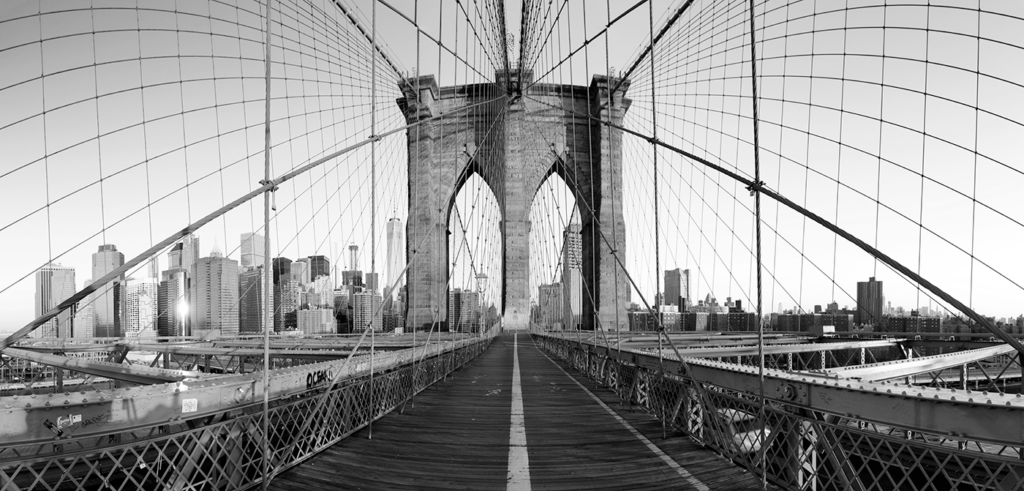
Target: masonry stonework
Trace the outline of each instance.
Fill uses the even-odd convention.
[[[469,176],[478,173],[494,193],[500,207],[503,250],[502,282],[503,320],[505,329],[528,328],[530,312],[529,271],[530,207],[539,188],[552,173],[559,174],[575,195],[582,223],[583,312],[581,322],[583,329],[628,329],[626,294],[628,280],[612,253],[626,262],[626,233],[622,210],[622,133],[594,119],[620,124],[631,102],[623,96],[630,83],[624,80],[609,100],[609,92],[620,80],[596,74],[588,87],[552,84],[531,84],[532,73],[512,74],[509,86],[526,87],[525,91],[506,91],[506,73],[496,74],[497,83],[439,87],[431,74],[401,81],[403,96],[397,102],[409,124],[422,122],[408,130],[409,210],[407,228],[407,252],[411,262],[407,275],[408,293],[406,320],[408,328],[429,329],[435,320],[444,323],[447,311],[449,259],[447,227],[456,195]]]

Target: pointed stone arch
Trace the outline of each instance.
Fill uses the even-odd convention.
[[[609,91],[619,80],[597,74],[588,87],[551,84],[529,84],[532,73],[525,71],[519,87],[529,87],[520,97],[503,96],[499,85],[481,84],[439,88],[431,75],[402,80],[403,97],[396,101],[410,124],[450,113],[452,119],[434,118],[407,131],[409,153],[409,218],[407,234],[410,259],[407,325],[420,329],[429,328],[435,313],[445,316],[447,267],[439,268],[448,257],[446,223],[434,225],[440,213],[447,220],[456,195],[471,174],[481,174],[497,199],[501,213],[502,253],[502,314],[506,328],[526,328],[529,323],[529,211],[540,185],[553,173],[558,173],[577,197],[583,230],[583,280],[594,301],[584,301],[583,328],[626,328],[626,278],[612,253],[625,261],[625,226],[622,213],[621,132],[577,115],[582,112],[620,124],[631,102],[624,97],[629,82],[622,82],[609,104]],[[414,250],[426,236],[424,251]],[[510,78],[500,72],[495,80]]]

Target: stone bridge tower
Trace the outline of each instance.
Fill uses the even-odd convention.
[[[408,142],[409,209],[407,228],[407,252],[411,262],[407,276],[408,294],[406,320],[408,328],[429,329],[436,316],[443,321],[447,313],[449,260],[448,225],[456,195],[471,174],[479,174],[497,197],[502,218],[501,227],[503,248],[502,303],[505,329],[528,328],[530,315],[529,266],[530,207],[539,188],[552,172],[561,176],[575,196],[582,223],[582,328],[628,329],[626,313],[628,280],[611,253],[610,243],[624,263],[626,255],[626,231],[622,209],[622,165],[621,132],[598,122],[594,118],[620,124],[631,102],[624,97],[629,81],[620,84],[609,104],[609,93],[620,80],[600,75],[594,76],[589,87],[551,84],[531,84],[532,72],[512,73],[508,92],[504,92],[506,73],[496,75],[498,83],[439,87],[431,74],[401,81],[403,96],[397,102],[408,123],[422,123],[407,130]]]

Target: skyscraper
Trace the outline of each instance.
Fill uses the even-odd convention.
[[[164,271],[158,289],[158,300],[157,335],[162,336],[191,336],[189,308],[189,297],[187,293],[188,273],[181,267]]]
[[[314,277],[311,275],[310,262],[308,258],[300,258],[291,263],[292,279],[297,282],[303,287],[311,282]]]
[[[250,232],[246,233],[242,233],[240,238],[241,242],[241,268],[249,268],[259,266],[264,264],[266,251],[265,248],[265,237],[260,234]]]
[[[546,327],[551,328],[563,323],[563,290],[562,285],[558,283],[552,284],[543,284],[539,286],[539,296],[540,322]]]
[[[198,258],[199,254],[199,238],[188,233],[182,240],[176,243],[168,254],[168,261],[169,259],[168,269],[183,268],[186,272],[190,271],[192,266]]]
[[[449,331],[456,332],[474,332],[478,324],[478,317],[479,313],[478,304],[478,296],[477,292],[467,289],[456,288],[449,293],[449,302],[448,323]]]
[[[200,335],[205,332],[218,331],[223,335],[229,336],[238,334],[238,262],[224,257],[215,250],[209,257],[201,258],[194,264],[192,269],[189,307],[191,316],[191,327],[194,335]]]
[[[122,321],[124,337],[151,337],[157,335],[158,327],[158,320],[157,316],[159,307],[158,291],[159,285],[156,279],[152,278],[135,279],[129,278],[124,282],[125,288],[124,302],[125,306],[125,317]]]
[[[665,298],[665,305],[674,305],[679,306],[680,311],[685,310],[687,304],[692,305],[692,298],[690,290],[690,273],[689,269],[681,270],[678,268],[671,270],[666,270],[664,274],[665,288],[664,286]]]
[[[874,277],[870,277],[867,282],[857,282],[857,307],[854,322],[858,324],[882,325],[882,314],[884,298],[883,285],[882,281],[876,281]]]
[[[266,308],[265,302],[269,297],[266,292],[266,287],[263,272],[263,265],[258,265],[244,270],[239,273],[238,287],[239,303],[239,333],[263,333]],[[270,309],[273,310],[273,302]]]
[[[373,330],[378,332],[382,330],[383,326],[381,309],[379,308],[381,304],[381,296],[379,293],[367,292],[360,292],[352,295],[352,301],[353,311],[352,315],[353,321],[352,332],[362,332],[366,330],[368,326],[372,326]]]
[[[74,317],[73,328],[73,338],[94,338],[95,310],[92,302],[93,296],[91,293],[78,303]],[[89,285],[92,280],[86,280],[84,284]]]
[[[310,271],[310,280],[314,280],[321,276],[330,276],[331,271],[329,259],[325,256],[322,255],[308,256]]]
[[[76,292],[75,273],[74,269],[62,266],[58,264],[51,263],[39,269],[36,273],[35,314],[38,317],[56,307],[63,301],[71,297]],[[32,332],[32,337],[43,338],[69,338],[73,336],[72,327],[72,321],[73,309],[67,309]]]
[[[563,256],[562,261],[563,268],[561,285],[563,289],[562,295],[563,317],[561,321],[565,324],[565,328],[576,329],[580,324],[582,309],[582,248],[581,227],[579,223],[570,223],[564,232]]]
[[[99,285],[94,296],[95,322],[94,333],[96,337],[121,337],[122,282],[124,278],[122,274],[105,285]],[[124,264],[124,254],[117,251],[116,246],[112,244],[100,245],[97,252],[92,255],[92,277],[97,280]]]
[[[386,282],[383,286],[383,291],[393,287],[393,290],[389,300],[394,298],[397,294],[401,285],[397,283],[404,268],[403,254],[405,246],[404,241],[404,230],[401,220],[397,218],[391,218],[386,225],[387,243],[387,254],[386,263],[387,271]]]
[[[157,257],[153,257],[147,264],[146,271],[146,277],[148,278],[159,279],[160,275],[159,264]]]
[[[348,266],[349,270],[359,270],[358,255],[359,247],[354,244],[350,244],[349,248],[349,264]]]

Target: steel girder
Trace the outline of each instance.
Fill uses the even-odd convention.
[[[884,340],[856,340],[819,343],[783,344],[765,345],[764,350],[764,355],[777,355],[784,354],[867,348],[880,348],[896,346],[901,340],[893,339]],[[681,355],[685,357],[708,358],[746,356],[758,356],[758,346],[744,346],[704,348],[682,348],[678,350]]]
[[[198,380],[186,379],[176,383],[164,383],[139,387],[127,387],[107,391],[0,397],[0,440],[7,446],[44,442],[71,437],[92,437],[161,424],[175,423],[242,408],[262,400],[262,371],[243,374],[208,376]],[[371,370],[369,354],[354,357],[351,362],[336,360],[271,370],[269,391],[271,400],[303,395],[323,388],[333,378],[344,379],[359,376]],[[374,371],[390,370],[418,359],[428,359],[481,343],[488,343],[491,338],[472,338],[455,342],[376,354],[373,361]],[[134,370],[162,371],[154,368],[134,366]],[[37,353],[28,353],[37,356],[56,356]],[[8,354],[13,348],[6,348],[3,353]]]
[[[937,355],[848,367],[841,367],[824,370],[823,373],[843,378],[858,379],[865,381],[876,381],[887,380],[936,371],[958,366],[996,356],[1016,352],[1012,346],[1001,345],[999,346],[969,350]]]
[[[142,384],[158,384],[202,377],[202,372],[155,368],[138,365],[128,365],[90,360],[82,358],[68,357],[17,348],[6,348],[4,354],[13,358],[25,359],[36,363],[113,379]]]
[[[1020,445],[1024,438],[1024,396],[932,388],[882,382],[860,381],[771,369],[764,369],[765,398],[810,410],[928,433],[1009,445]],[[687,362],[693,377],[704,383],[749,394],[757,394],[759,390],[758,368],[688,357]],[[598,355],[656,371],[663,365],[668,373],[680,375],[683,371],[682,363],[668,355],[660,363],[657,355],[585,344],[578,347]],[[577,345],[574,340],[535,334],[569,345]]]

